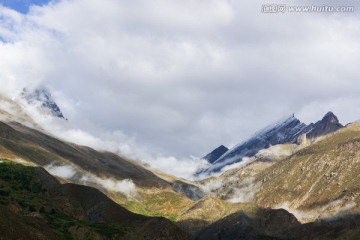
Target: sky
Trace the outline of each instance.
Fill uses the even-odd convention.
[[[357,65],[360,61],[360,7],[357,1],[328,1],[289,0],[285,1],[205,0],[153,0],[61,0],[51,1],[0,1],[0,93],[15,98],[24,87],[45,86],[50,89],[56,101],[69,121],[67,131],[54,127],[66,139],[96,147],[101,145],[133,158],[140,159],[162,170],[186,177],[194,170],[199,162],[197,158],[203,156],[221,144],[232,147],[265,126],[293,113],[305,123],[317,121],[328,111],[332,110],[343,124],[360,119],[360,69]],[[263,5],[275,3],[290,6],[355,6],[355,11],[346,13],[307,12],[262,13]]]
[[[28,13],[30,7],[34,5],[40,6],[45,5],[50,1],[48,0],[0,0],[0,4],[1,4],[6,7],[13,9],[19,12],[24,14]]]

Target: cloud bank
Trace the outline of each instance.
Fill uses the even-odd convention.
[[[24,15],[0,5],[0,69],[1,93],[15,98],[24,86],[33,87],[40,84],[48,86],[65,115],[70,119],[72,126],[61,132],[73,141],[92,146],[115,149],[129,156],[142,159],[154,166],[180,176],[188,176],[198,163],[188,156],[202,156],[221,144],[231,147],[265,125],[293,112],[306,122],[319,120],[328,109],[334,111],[342,122],[346,123],[360,118],[359,75],[360,46],[359,39],[360,22],[357,2],[351,2],[356,8],[355,13],[337,14],[327,13],[267,14],[261,13],[261,5],[271,1],[193,0],[177,1],[173,0],[135,1],[117,0],[60,0],[41,7],[33,5],[28,14]],[[312,2],[289,0],[284,4],[303,5]],[[317,0],[317,4],[336,4]]]

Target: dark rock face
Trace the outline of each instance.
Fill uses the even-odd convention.
[[[191,184],[185,183],[181,181],[175,181],[172,186],[172,189],[176,192],[194,201],[196,201],[202,198],[205,194],[203,190],[196,186]]]
[[[241,162],[244,157],[252,157],[261,150],[268,148],[273,145],[289,143],[296,143],[301,135],[305,134],[307,138],[312,139],[334,132],[343,127],[339,122],[337,117],[332,112],[328,112],[322,119],[314,124],[312,123],[308,125],[301,122],[293,115],[288,118],[270,126],[255,134],[244,142],[227,151],[213,162],[211,166],[207,169],[203,170],[197,173],[205,173],[209,174],[213,172],[219,172],[224,166],[239,162]],[[211,152],[208,156],[212,154]]]
[[[340,129],[341,128],[343,128],[343,125],[339,123],[339,121],[337,117],[330,111],[323,117],[323,119],[313,124],[313,129],[307,135],[308,138],[315,138],[334,132]]]
[[[29,104],[34,104],[39,103],[41,104],[41,108],[45,110],[55,117],[64,118],[64,117],[60,109],[52,97],[50,92],[45,88],[41,87],[40,87],[33,90],[31,90],[27,88],[24,88],[21,94],[21,97],[25,99]]]
[[[220,146],[212,151],[212,152],[203,157],[203,159],[207,160],[209,163],[213,163],[229,150],[228,148],[222,145]]]

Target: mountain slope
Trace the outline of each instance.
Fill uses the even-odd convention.
[[[291,229],[300,224],[293,215],[282,209],[275,210],[273,209],[258,209],[252,217],[241,211],[234,213],[210,225],[197,234],[196,240],[207,240],[240,239],[288,239],[289,233]]]
[[[0,208],[2,212],[0,219],[0,235],[2,239],[126,239],[190,239],[187,235],[165,218],[150,218],[135,214],[128,211],[115,203],[98,190],[89,187],[71,184],[62,185],[42,168],[26,167],[2,159],[0,165]]]
[[[132,179],[136,185],[143,186],[165,186],[169,184],[154,174],[134,162],[128,160],[110,152],[99,152],[90,148],[62,141],[56,138],[34,129],[22,125],[18,123],[7,123],[0,122],[0,146],[2,150],[0,154],[22,158],[41,166],[45,166],[54,163],[60,165],[64,165],[71,164],[79,168],[97,175],[103,175],[120,179]]]
[[[256,176],[256,180],[261,186],[258,192],[255,196],[255,201],[262,206],[275,207],[281,204],[287,208],[304,212],[304,219],[313,220],[313,219],[322,218],[338,214],[355,213],[359,213],[360,209],[360,192],[359,183],[360,179],[359,175],[360,169],[360,123],[356,122],[332,134],[320,141],[297,152],[288,158],[272,166],[267,170]]]

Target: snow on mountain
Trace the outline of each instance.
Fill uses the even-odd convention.
[[[288,143],[295,143],[297,139],[300,135],[305,134],[310,138],[315,138],[335,131],[343,127],[339,122],[336,116],[332,112],[328,112],[323,119],[314,124],[312,123],[308,125],[303,123],[293,115],[272,124],[256,133],[247,140],[235,146],[226,152],[214,162],[210,167],[205,170],[202,170],[198,173],[204,173],[208,174],[219,171],[225,166],[236,163],[241,162],[244,157],[252,157],[262,149],[266,149],[274,145]]]
[[[29,104],[39,105],[41,109],[47,112],[52,116],[65,119],[59,107],[53,98],[49,90],[43,87],[39,87],[33,90],[32,90],[28,88],[24,88],[21,94],[21,97],[26,100]]]

